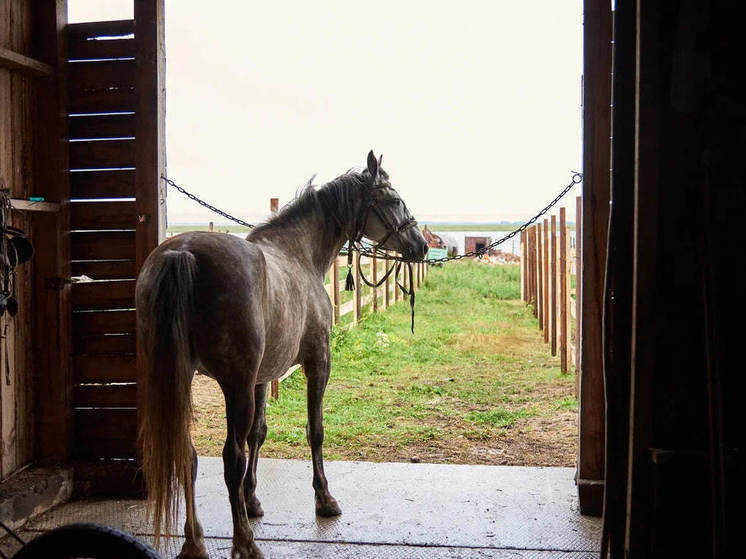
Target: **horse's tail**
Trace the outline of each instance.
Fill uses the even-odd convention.
[[[179,502],[179,485],[184,488],[186,504],[190,506],[193,489],[192,470],[194,460],[190,432],[192,417],[191,382],[194,371],[189,329],[189,318],[192,307],[196,261],[191,252],[167,250],[151,265],[146,274],[141,274],[137,287],[138,334],[143,353],[141,362],[145,369],[145,393],[139,438],[142,452],[142,465],[147,491],[149,514],[153,519],[155,545],[158,545],[162,530],[168,535],[178,516]]]

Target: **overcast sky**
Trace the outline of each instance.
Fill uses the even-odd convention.
[[[323,0],[290,2],[166,0],[168,173],[170,177],[217,206],[252,220],[264,215],[274,195],[284,204],[313,173],[321,183],[364,163],[369,148],[383,154],[383,166],[419,222],[521,220],[537,212],[570,180],[570,170],[581,170],[582,0],[496,1],[378,0],[374,2]],[[132,0],[69,0],[70,22],[132,18]],[[176,192],[169,192],[168,206],[170,223],[221,222]],[[568,219],[574,219],[574,199],[567,199]]]

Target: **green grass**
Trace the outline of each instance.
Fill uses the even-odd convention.
[[[473,449],[504,440],[513,426],[532,417],[548,417],[570,409],[574,378],[560,373],[558,359],[550,355],[531,310],[519,300],[519,266],[495,266],[464,261],[431,268],[425,284],[417,293],[415,334],[411,335],[409,304],[400,302],[384,312],[372,313],[366,309],[360,324],[351,330],[345,327],[349,317],[331,335],[332,373],[324,404],[325,456],[330,459],[408,460],[411,455],[438,462],[474,462]],[[309,453],[304,431],[306,420],[305,378],[300,370],[281,383],[279,401],[269,400],[267,413],[269,433],[261,455],[277,457],[306,457]],[[225,428],[222,398],[211,396],[213,404],[202,404],[199,389],[195,394],[199,420],[194,439],[201,454],[221,455]]]
[[[567,410],[572,411],[578,411],[578,400],[574,397],[569,398],[565,398],[557,402],[557,405],[559,409]]]

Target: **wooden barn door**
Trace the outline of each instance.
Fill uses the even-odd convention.
[[[142,262],[163,236],[165,227],[165,194],[160,187],[160,175],[165,172],[164,97],[163,0],[135,1],[135,20],[72,24],[67,27],[69,96],[71,258],[73,326],[73,423],[77,489],[84,494],[137,492],[140,483],[136,481],[137,383],[134,294],[136,277]]]

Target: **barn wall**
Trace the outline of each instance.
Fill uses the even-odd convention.
[[[0,411],[0,430],[2,437],[2,446],[0,450],[0,479],[4,479],[33,459],[34,424],[32,348],[32,325],[33,308],[32,291],[33,261],[18,267],[17,294],[20,311],[16,317],[3,316],[0,320]],[[32,168],[33,152],[32,112],[33,108],[33,78],[26,73],[0,68],[0,188],[8,188],[12,198],[27,198],[33,194]],[[31,52],[31,3],[21,0],[0,0],[0,47],[29,56]],[[33,234],[33,226],[27,213],[13,211],[11,224]]]

